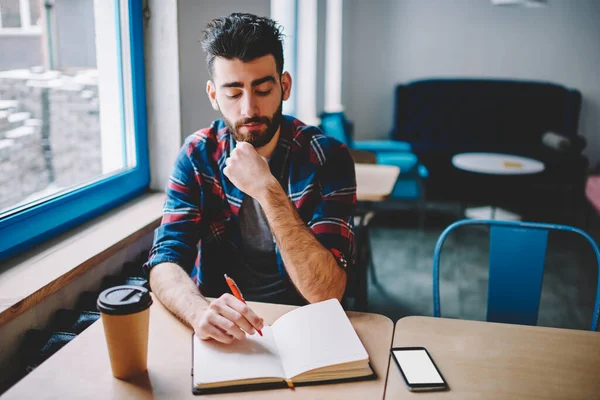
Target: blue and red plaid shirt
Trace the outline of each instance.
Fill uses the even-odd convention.
[[[148,261],[144,266],[146,273],[155,265],[165,262],[176,263],[187,271],[204,295],[216,297],[228,291],[223,274],[230,274],[239,262],[240,233],[238,215],[245,194],[233,185],[223,173],[226,159],[235,146],[235,141],[222,120],[215,120],[212,125],[189,136],[180,150],[167,186],[162,222],[155,232],[154,242]],[[353,160],[346,146],[322,133],[318,128],[306,125],[293,117],[283,116],[279,141],[269,162],[271,172],[278,180],[304,222],[323,246],[331,251],[342,268],[353,268],[355,258],[354,249],[353,216],[356,203],[356,184]],[[279,275],[291,284],[276,242],[275,250]],[[243,292],[245,283],[237,282]]]

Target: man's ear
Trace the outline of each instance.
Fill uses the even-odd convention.
[[[292,84],[292,80],[291,76],[288,72],[284,72],[281,77],[281,81],[283,92],[283,100],[288,100],[290,96],[291,92]]]
[[[214,83],[210,80],[208,80],[206,86],[206,92],[213,108],[214,110],[219,111],[219,106],[216,97],[216,87]]]

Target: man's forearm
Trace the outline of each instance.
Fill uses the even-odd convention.
[[[192,326],[193,322],[199,318],[201,313],[209,306],[209,302],[201,294],[190,278],[181,267],[173,263],[162,263],[153,267],[150,271],[150,285],[154,293],[163,304],[178,318],[189,326]]]
[[[276,181],[266,189],[262,197],[258,199],[264,211],[278,246],[289,276],[302,295],[311,303],[328,299],[334,297],[341,300],[346,284],[346,272],[337,263],[331,252],[320,243],[306,226],[298,214],[295,208],[279,184]]]

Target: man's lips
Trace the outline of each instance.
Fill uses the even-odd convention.
[[[255,123],[244,124],[241,126],[248,128],[254,128],[262,126],[265,123],[259,122],[253,122]]]

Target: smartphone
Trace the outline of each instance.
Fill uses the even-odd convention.
[[[424,347],[399,347],[391,349],[391,354],[403,377],[406,385],[410,391],[434,391],[449,390],[448,385],[428,352]]]

